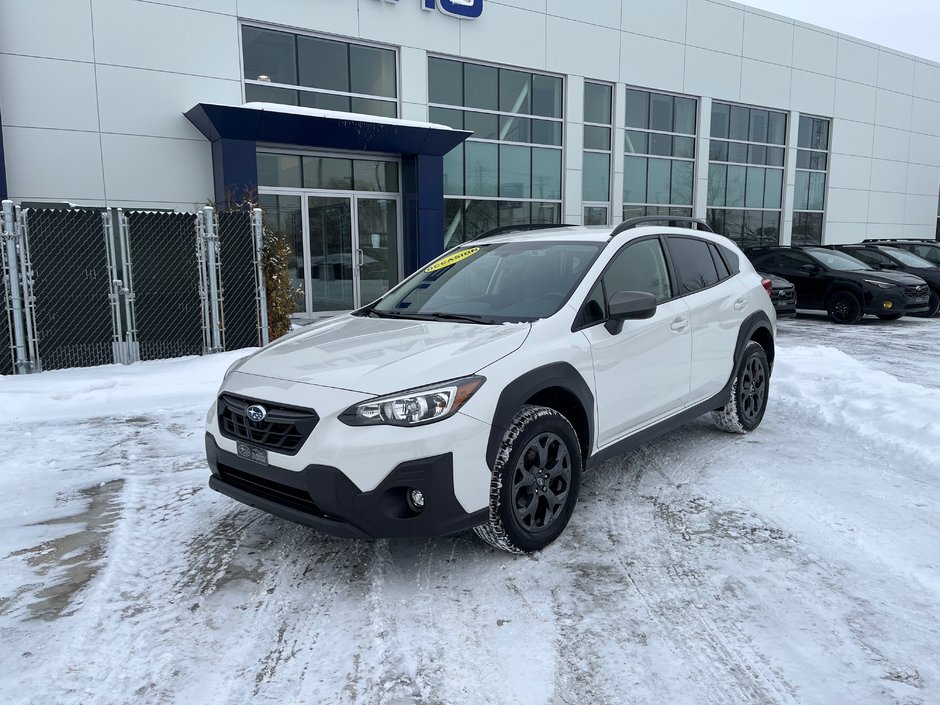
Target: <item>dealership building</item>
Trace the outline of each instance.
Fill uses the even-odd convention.
[[[258,200],[268,220],[294,242],[293,276],[305,291],[299,309],[308,314],[354,308],[447,248],[495,227],[531,222],[610,225],[637,214],[695,215],[742,244],[855,242],[873,236],[935,238],[940,232],[940,64],[725,0],[598,0],[0,0],[0,196],[33,208],[48,204],[132,210],[192,210],[211,202],[223,206]]]

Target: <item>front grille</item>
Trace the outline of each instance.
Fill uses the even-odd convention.
[[[318,423],[319,418],[313,410],[274,404],[224,394],[219,397],[218,406],[218,417],[220,430],[223,436],[236,441],[240,440],[265,449],[288,455],[295,455]],[[248,418],[246,409],[253,404],[261,405],[268,411],[264,421],[256,422]]]
[[[918,285],[916,286],[909,286],[905,288],[904,292],[907,297],[914,298],[918,298],[923,297],[928,295],[928,287],[925,285]]]
[[[780,301],[788,301],[795,300],[796,297],[794,289],[787,289],[779,291],[776,298]]]
[[[270,500],[306,512],[320,515],[322,514],[305,490],[282,484],[266,478],[246,473],[224,465],[220,465],[219,470],[223,478],[232,485],[263,499]]]

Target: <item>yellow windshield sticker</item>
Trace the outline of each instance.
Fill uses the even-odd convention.
[[[479,246],[463,250],[448,256],[436,262],[425,269],[426,274],[446,268],[471,256],[480,250]]]

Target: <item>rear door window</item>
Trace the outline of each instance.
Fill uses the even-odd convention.
[[[686,295],[712,286],[719,281],[718,272],[711,254],[708,242],[702,240],[685,237],[669,236],[667,240],[670,253],[674,265],[677,271],[679,295]]]

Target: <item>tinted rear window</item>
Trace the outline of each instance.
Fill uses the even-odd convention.
[[[709,249],[709,245],[706,241],[682,237],[668,237],[668,247],[675,267],[677,271],[680,295],[689,294],[711,286],[717,283],[719,279],[717,271]]]

